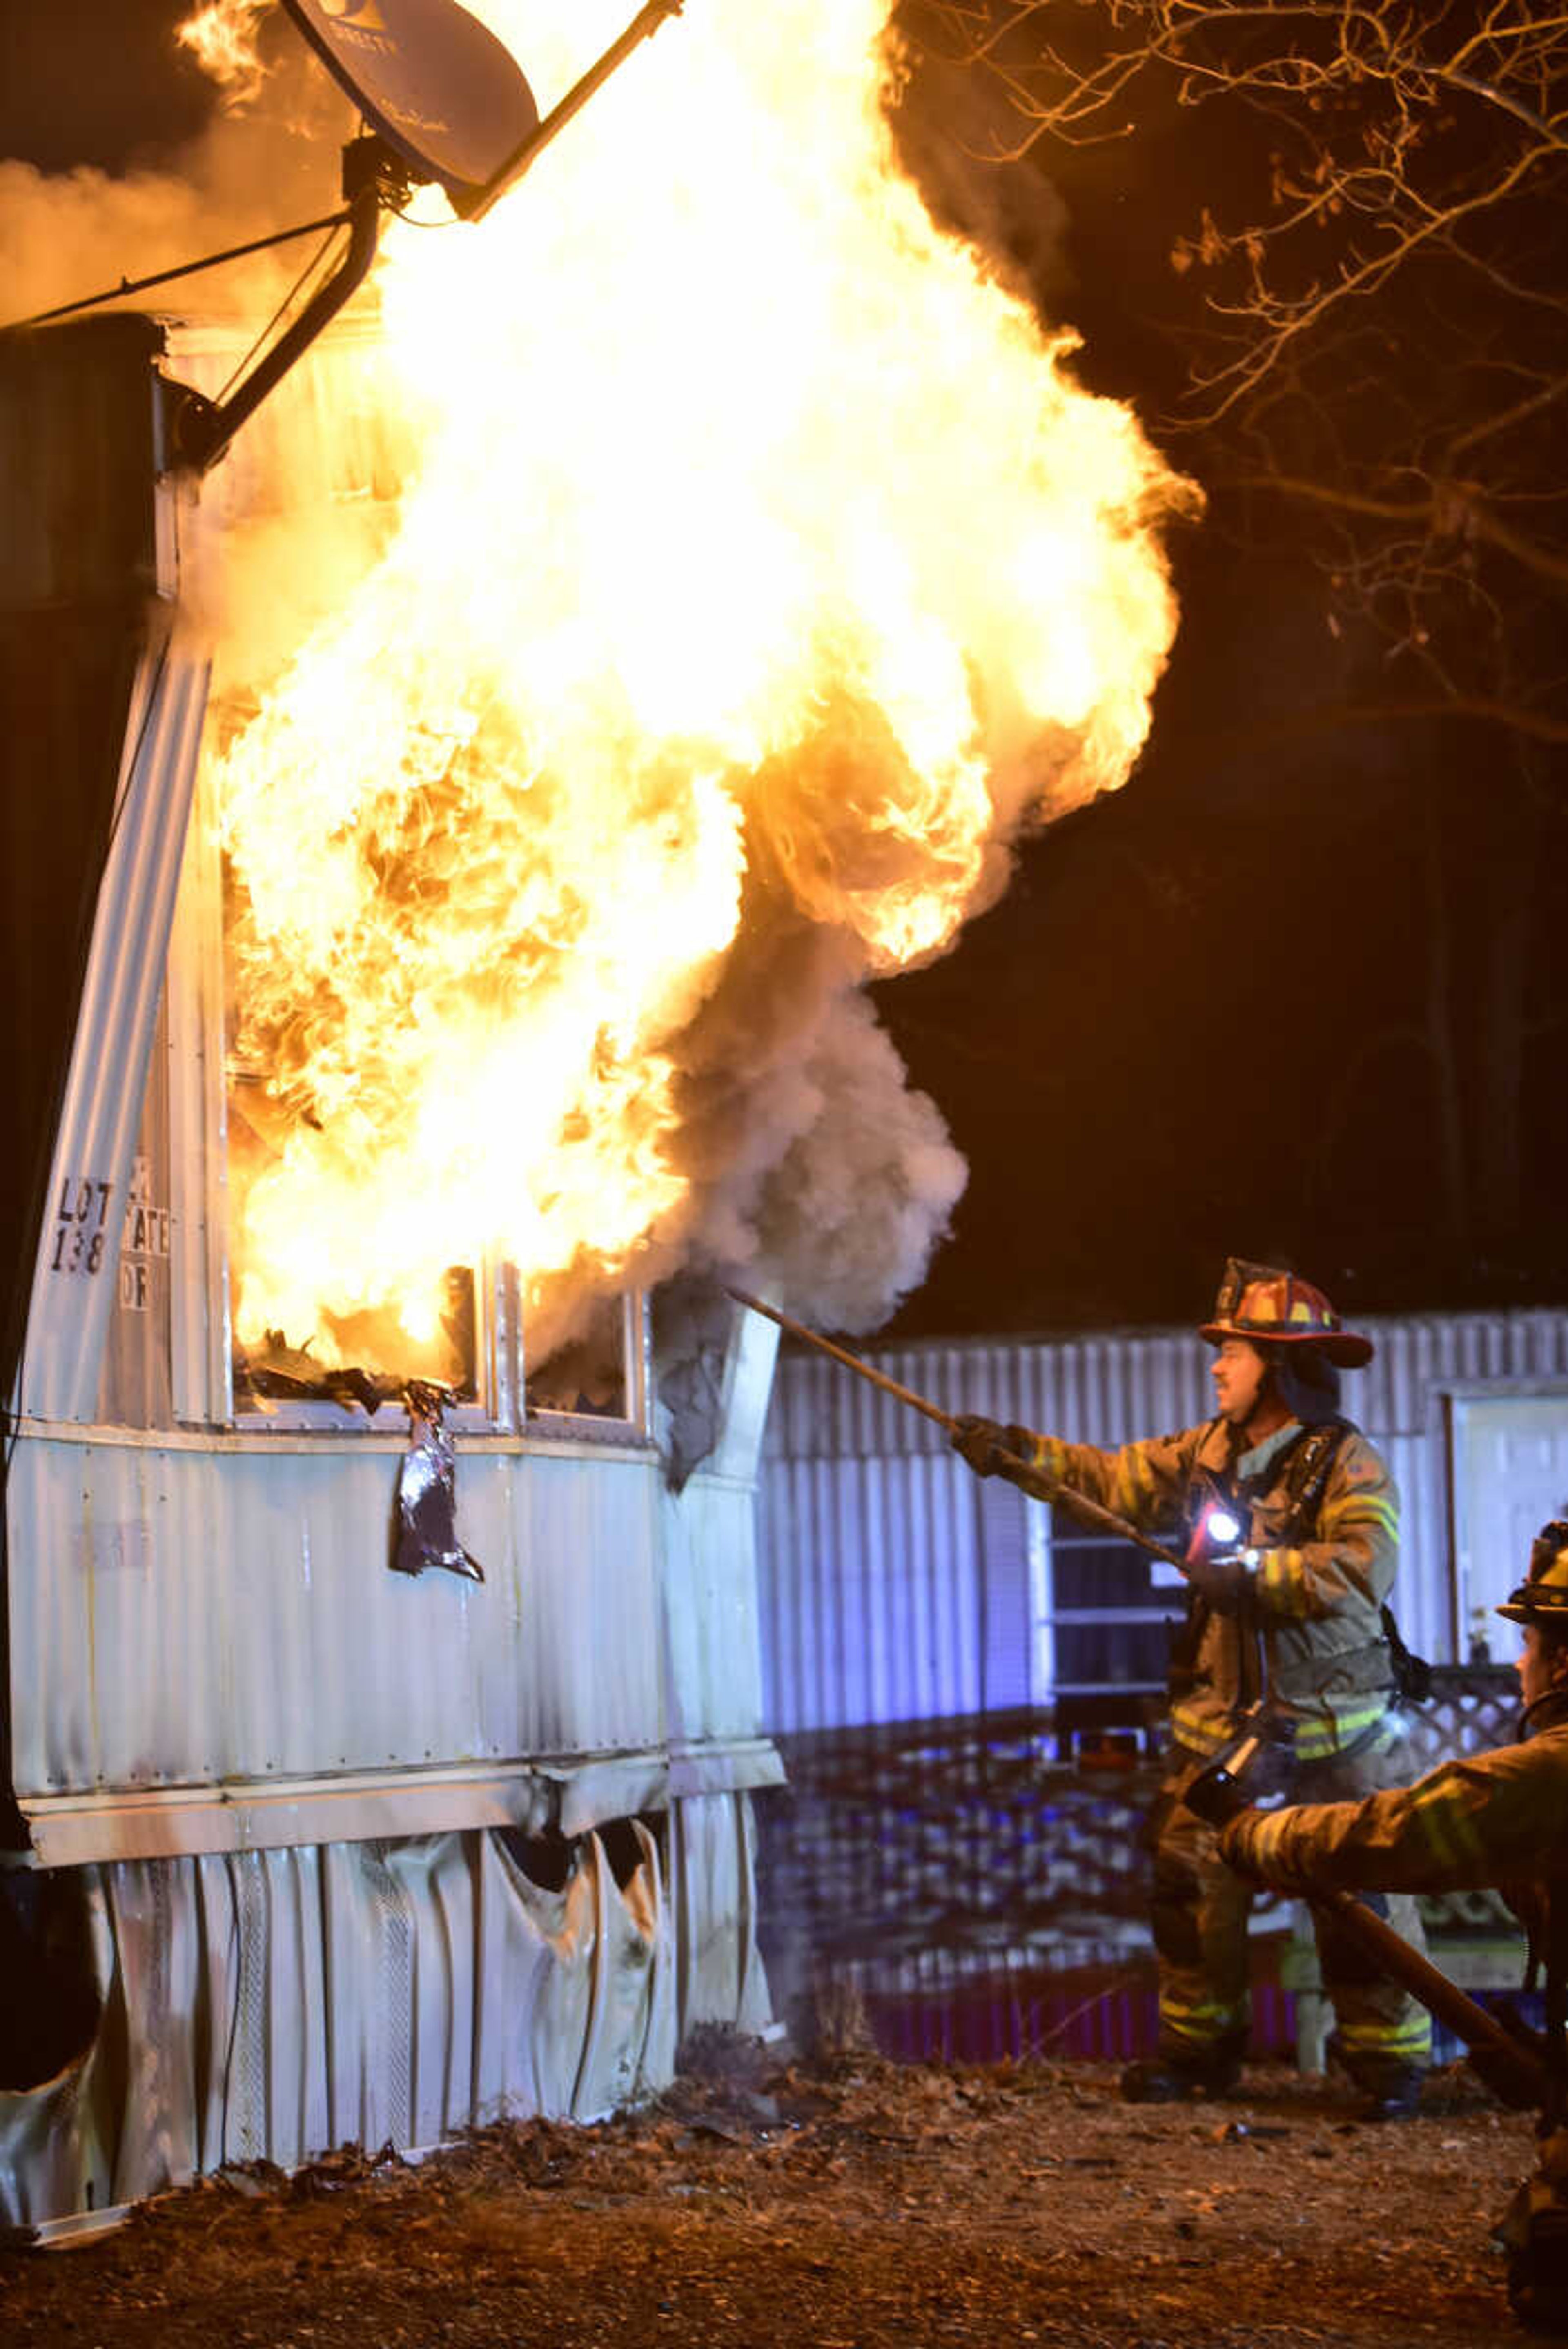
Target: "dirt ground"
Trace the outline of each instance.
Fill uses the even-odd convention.
[[[301,2173],[229,2172],[142,2209],[119,2233],[70,2250],[0,2255],[0,2339],[93,2349],[351,2349],[696,2342],[710,2349],[872,2349],[972,2343],[1127,2349],[1520,2349],[1488,2228],[1532,2158],[1530,2119],[1495,2107],[1459,2069],[1435,2076],[1420,2119],[1383,2128],[1349,2122],[1345,2095],[1264,2064],[1225,2104],[1139,2109],[1117,2101],[1114,2068],[1097,2065],[895,2066],[869,2054],[784,2068],[753,2042],[714,2041],[658,2106],[591,2128],[536,2122],[495,2127],[412,2167],[346,2151]]]

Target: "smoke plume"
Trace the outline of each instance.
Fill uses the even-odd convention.
[[[221,85],[227,98],[200,138],[159,161],[118,177],[92,168],[55,174],[15,160],[0,160],[0,323],[14,322],[328,213],[339,204],[337,150],[353,128],[352,109],[281,24],[250,68]],[[186,316],[246,318],[257,328],[283,297],[311,249],[292,243],[142,295],[136,305]],[[205,69],[220,65],[215,51],[200,57]]]

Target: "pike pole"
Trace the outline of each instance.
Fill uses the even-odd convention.
[[[959,1421],[922,1396],[872,1367],[853,1352],[824,1338],[779,1309],[732,1285],[725,1284],[728,1294],[737,1302],[772,1320],[787,1334],[802,1340],[952,1434],[957,1432]],[[1044,1471],[999,1445],[998,1455],[1046,1488],[1047,1496],[1064,1505],[1084,1520],[1130,1542],[1188,1575],[1189,1565],[1182,1554],[1152,1537],[1121,1516],[1071,1487],[1046,1475]]]

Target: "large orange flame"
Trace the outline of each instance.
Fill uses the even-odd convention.
[[[682,1036],[729,967],[744,894],[792,900],[798,919],[837,934],[851,980],[936,955],[998,883],[1013,832],[1125,780],[1142,741],[1175,616],[1153,523],[1179,493],[1127,410],[1073,382],[1069,336],[1048,333],[966,246],[937,231],[893,155],[883,0],[809,0],[778,10],[691,0],[478,229],[393,232],[381,277],[387,400],[418,405],[429,429],[388,550],[225,751],[221,778],[242,1061],[258,1073],[280,1147],[244,1196],[238,1331],[322,1335],[324,1319],[395,1299],[410,1331],[428,1327],[444,1268],[499,1250],[531,1283],[673,1258],[704,1213],[681,1155]],[[578,0],[566,41],[541,31],[525,6],[479,9],[516,51],[546,104],[620,25],[625,0]]]

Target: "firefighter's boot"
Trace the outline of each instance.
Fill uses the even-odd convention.
[[[1393,2063],[1383,2067],[1358,2066],[1353,2075],[1363,2097],[1356,2110],[1356,2118],[1376,2123],[1407,2120],[1418,2116],[1425,2070],[1420,2066]]]
[[[1395,2055],[1369,2054],[1365,2049],[1346,2050],[1337,2031],[1329,2037],[1326,2052],[1332,2063],[1340,2066],[1360,2095],[1354,2115],[1359,2120],[1376,2123],[1407,2120],[1417,2116],[1427,2067]]]
[[[1233,2039],[1221,2039],[1203,2047],[1159,2045],[1153,2055],[1130,2064],[1121,2075],[1120,2094],[1124,2100],[1135,2103],[1163,2103],[1223,2096],[1235,2087],[1240,2076],[1241,2050]]]

